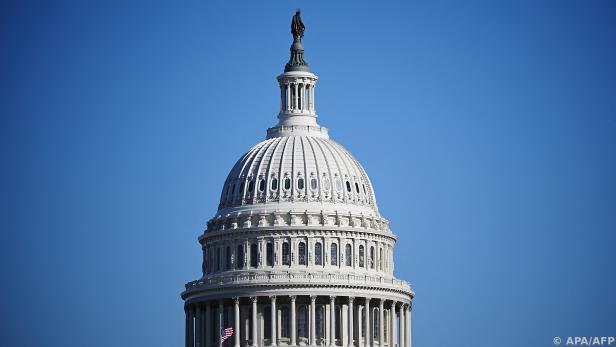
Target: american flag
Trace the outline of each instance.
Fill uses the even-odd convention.
[[[234,332],[232,327],[227,327],[229,328],[222,328],[220,332],[221,339],[221,343],[224,343],[227,339],[233,335],[233,331]]]

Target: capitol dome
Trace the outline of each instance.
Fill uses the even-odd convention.
[[[230,172],[223,187],[219,208],[220,214],[246,210],[290,209],[296,211],[302,211],[308,209],[317,209],[343,213],[357,213],[369,216],[379,216],[371,183],[364,169],[359,163],[344,147],[327,137],[306,135],[288,135],[272,137],[254,146],[238,160]]]
[[[248,150],[231,169],[222,187],[218,211],[208,220],[206,230],[197,238],[202,250],[202,276],[186,284],[182,295],[186,317],[186,347],[317,347],[411,347],[411,304],[415,295],[409,283],[394,276],[394,247],[397,239],[378,210],[373,187],[363,167],[344,147],[330,139],[328,130],[317,123],[314,92],[317,79],[304,59],[303,37],[304,27],[298,10],[293,18],[291,56],[282,74],[277,77],[280,88],[280,107],[277,124],[267,130],[266,139]]]

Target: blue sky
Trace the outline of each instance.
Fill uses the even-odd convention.
[[[0,265],[2,270],[0,336],[5,346],[182,346],[184,313],[179,295],[184,283],[200,276],[201,253],[196,238],[216,209],[222,184],[233,163],[275,123],[278,104],[277,77],[288,58],[290,21],[296,7],[301,7],[306,29],[306,58],[317,75],[316,105],[320,124],[329,128],[331,137],[345,146],[363,163],[375,187],[380,209],[399,238],[395,255],[397,276],[411,281],[417,293],[413,316],[415,346],[551,346],[553,336],[615,336],[616,329],[616,2],[607,0],[336,2],[316,1],[213,2],[111,1],[67,1],[5,1],[0,4]]]

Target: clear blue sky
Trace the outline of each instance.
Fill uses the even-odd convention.
[[[275,123],[279,99],[275,76],[283,70],[291,40],[289,24],[296,7],[301,7],[306,28],[306,58],[319,78],[316,99],[319,121],[365,165],[375,187],[380,209],[399,238],[395,256],[397,276],[411,281],[417,293],[413,316],[415,346],[552,346],[553,336],[616,335],[616,4],[611,0],[493,1],[404,2],[282,1],[245,2],[173,1],[3,1],[0,5],[0,267],[0,339],[2,346],[183,346],[183,305],[179,296],[185,282],[200,276],[201,253],[196,238],[216,209],[222,183],[237,157],[265,137],[265,129]]]

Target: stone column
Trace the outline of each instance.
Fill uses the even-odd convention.
[[[195,346],[198,347],[202,347],[202,328],[201,330],[202,322],[202,316],[201,307],[198,305],[196,305],[195,329]]]
[[[389,345],[390,347],[394,347],[395,343],[395,302],[392,302],[390,310],[390,319],[389,317],[390,323],[390,332]]]
[[[191,328],[191,318],[190,309],[189,307],[185,307],[185,347],[190,347],[191,335],[190,326]]]
[[[217,333],[218,339],[218,343],[219,347],[223,347],[223,343],[222,338],[220,332],[223,328],[224,322],[224,304],[222,300],[220,300],[218,305],[217,320],[217,325],[218,329]]]
[[[252,323],[251,321],[252,327],[252,346],[256,347],[257,345],[257,297],[253,296],[254,297],[250,297],[252,304]]]
[[[294,86],[295,94],[295,98],[294,109],[297,110],[299,109],[299,89],[298,87],[299,83],[294,83],[293,86]]]
[[[353,335],[353,330],[354,320],[353,313],[354,297],[349,297],[348,299],[349,303],[348,326],[348,336],[349,334],[348,341],[348,346],[350,347],[354,346]]]
[[[316,321],[315,317],[316,311],[316,300],[317,296],[312,295],[314,296],[310,296],[311,303],[310,310],[310,345],[315,347],[316,343]]]
[[[270,296],[271,304],[271,346],[276,346],[277,344],[277,338],[276,319],[277,312],[276,307],[276,296]]]
[[[296,346],[297,344],[297,339],[296,318],[296,296],[292,295],[291,297],[290,295],[291,305],[291,310],[290,317],[291,321],[290,323],[291,331],[291,343],[290,341],[291,346]]]
[[[314,93],[315,87],[313,84],[311,87],[311,110],[314,114],[315,107],[314,100]]]
[[[364,320],[365,326],[364,325],[365,331],[365,347],[370,347],[371,343],[371,338],[372,338],[370,326],[371,317],[370,306],[370,298],[365,298],[365,322]]]
[[[290,88],[289,83],[285,83],[285,111],[289,111],[291,102],[290,97]]]
[[[239,301],[239,297],[234,297],[234,321],[235,325],[234,330],[234,346],[236,347],[240,347],[240,312]]]
[[[383,347],[384,343],[384,300],[380,298],[379,303],[379,333],[378,331],[379,337],[379,347]]]
[[[335,346],[335,332],[336,328],[335,309],[335,296],[330,296],[330,346]]]
[[[405,327],[404,308],[404,303],[403,305],[401,302],[399,311],[400,327],[400,334],[399,343],[400,347],[406,347],[405,342]]]
[[[299,88],[299,96],[300,110],[303,112],[306,107],[306,83],[302,83]]]
[[[410,347],[412,346],[411,333],[411,304],[407,305],[405,309],[406,311],[406,320],[405,318],[406,325],[405,330],[406,328],[406,340],[407,344],[406,347]]]

